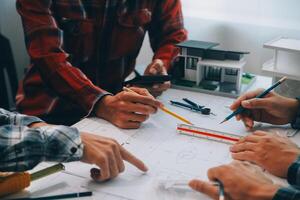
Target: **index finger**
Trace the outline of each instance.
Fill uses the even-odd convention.
[[[237,143],[239,144],[248,142],[255,143],[256,143],[260,141],[262,137],[257,135],[252,134],[250,135],[249,135],[245,137],[244,137]]]
[[[128,92],[122,95],[122,100],[127,101],[133,102],[136,103],[140,103],[145,105],[149,105],[158,108],[161,106],[161,103],[153,97],[151,96],[144,96],[136,93],[130,92]]]
[[[144,88],[134,87],[132,87],[128,88],[135,92],[143,96],[146,96],[153,97],[148,90]]]
[[[240,105],[241,107],[241,102],[245,100],[254,98],[258,95],[263,91],[265,90],[261,88],[253,91],[251,91],[246,93],[241,96],[235,100],[231,106],[230,107],[231,110],[236,110]]]
[[[205,194],[209,196],[214,199],[218,199],[219,194],[218,188],[212,184],[211,183],[199,180],[193,180],[189,182],[189,185],[192,189]]]
[[[121,155],[123,159],[124,160],[130,163],[139,169],[144,172],[147,172],[148,170],[147,166],[140,160],[133,155],[124,148],[121,145],[120,149]]]

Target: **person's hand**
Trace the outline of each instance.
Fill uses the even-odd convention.
[[[149,64],[144,73],[146,75],[168,75],[166,68],[165,68],[163,63],[160,59],[156,59],[150,64]],[[147,88],[150,92],[150,93],[156,97],[159,96],[165,91],[171,87],[171,82],[169,81],[162,84],[155,84],[151,87],[147,87]]]
[[[150,114],[153,114],[157,112],[158,107],[161,107],[161,103],[157,100],[145,89],[131,87],[133,88],[129,88],[137,93],[123,91],[114,96],[109,95],[104,97],[96,106],[96,116],[106,120],[121,128],[128,129],[135,129],[140,127],[141,123],[145,121],[149,118]]]
[[[237,120],[242,120],[247,128],[250,129],[254,127],[254,121],[265,122],[273,124],[280,125],[291,123],[295,116],[296,116],[299,105],[298,101],[295,99],[287,98],[279,95],[273,92],[271,92],[263,98],[254,98],[265,90],[259,89],[257,90],[246,93],[240,97],[231,105],[230,109],[234,111],[241,105],[248,110],[242,114],[236,116]]]
[[[245,163],[235,162],[231,164],[213,168],[208,171],[208,178],[212,181],[219,181],[223,183],[225,195],[225,200],[272,200],[276,193],[280,186],[275,185],[260,172],[252,169]],[[218,200],[219,198],[219,187],[215,186],[209,182],[198,180],[192,180],[189,184],[190,187],[195,190],[205,194],[209,196],[213,199]]]
[[[148,169],[144,163],[130,153],[119,144],[115,140],[87,133],[81,133],[81,137],[84,147],[82,161],[83,162],[91,164],[96,164],[101,170],[95,168],[91,169],[91,176],[94,180],[99,181],[105,181],[114,178],[124,171],[125,167],[123,159],[124,160],[130,163],[145,173]]]
[[[232,155],[233,159],[244,161],[248,161],[256,164],[260,166],[268,171],[273,174],[280,177],[287,177],[288,169],[291,165],[297,158],[300,154],[300,150],[297,145],[291,142],[288,138],[260,131],[256,131],[256,132],[242,139],[237,143],[230,148]]]

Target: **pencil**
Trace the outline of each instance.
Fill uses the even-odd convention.
[[[50,200],[61,199],[78,198],[83,197],[92,196],[93,193],[90,191],[86,192],[83,192],[73,193],[57,195],[52,196],[36,197],[20,198],[12,199],[8,199],[11,200]]]
[[[174,112],[170,111],[169,109],[164,106],[160,108],[161,110],[170,115],[186,123],[190,125],[193,125],[190,121],[179,115]]]
[[[169,109],[164,106],[163,106],[159,108],[161,109],[161,110],[170,115],[178,119],[183,122],[188,124],[193,125],[191,122],[178,114],[176,114],[176,113],[169,110]],[[124,91],[136,93],[136,92],[130,89],[131,88],[123,87],[123,89]]]
[[[285,81],[287,78],[288,77],[284,77],[282,78],[277,82],[269,88],[254,98],[262,98],[264,97],[275,88]],[[239,105],[238,109],[224,119],[220,124],[221,124],[229,120],[233,117],[245,111],[246,109],[244,107],[240,106]]]
[[[219,188],[219,200],[225,200],[224,187],[222,182],[218,180],[217,180],[215,184],[215,186],[218,186]]]

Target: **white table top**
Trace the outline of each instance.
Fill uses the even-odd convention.
[[[39,196],[90,190],[94,192],[93,196],[81,199],[108,199],[112,200],[129,199],[210,199],[205,196],[192,191],[188,188],[166,190],[161,187],[160,183],[175,180],[181,180],[186,181],[196,177],[206,179],[206,173],[209,168],[230,162],[229,145],[207,140],[177,134],[175,130],[178,121],[162,112],[155,114],[138,130],[121,130],[103,120],[97,119],[85,119],[74,126],[83,131],[88,131],[96,134],[113,137],[121,143],[124,143],[124,147],[143,160],[148,166],[150,170],[147,174],[143,174],[133,167],[126,163],[126,171],[114,180],[104,183],[95,183],[89,177],[89,171],[92,166],[83,163],[77,162],[66,164],[66,172],[56,174],[35,182],[25,192],[31,196]],[[234,130],[235,133],[243,135],[247,134],[242,124],[238,123],[233,120],[224,125],[218,125],[221,120],[230,112],[228,108],[233,99],[186,91],[170,89],[160,99],[168,108],[190,119],[193,123],[203,127],[226,132]],[[180,100],[185,97],[187,97],[211,108],[218,116],[206,116],[186,110],[168,105],[169,100]],[[260,87],[266,88],[270,86],[271,82],[271,78],[258,77],[257,82],[253,85],[252,89]],[[296,135],[293,140],[300,144],[300,135]],[[47,163],[42,163],[38,168],[49,165]],[[274,131],[282,131],[282,129],[275,128]],[[13,196],[16,197],[24,195],[23,193]]]

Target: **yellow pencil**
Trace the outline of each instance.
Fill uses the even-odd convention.
[[[163,106],[159,108],[161,109],[161,110],[170,115],[184,122],[185,123],[192,125],[193,125],[190,121],[179,115],[171,111],[167,108],[164,106]],[[123,87],[123,89],[124,91],[136,93],[136,92],[126,87]]]

